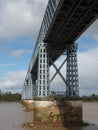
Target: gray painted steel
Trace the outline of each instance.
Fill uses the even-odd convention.
[[[49,96],[50,92],[50,88],[49,73],[49,60],[45,44],[44,43],[40,43],[39,46],[38,61],[38,76],[37,85],[38,87],[37,96]]]
[[[44,16],[41,27],[39,33],[36,43],[36,44],[31,60],[27,73],[25,80],[23,92],[23,98],[28,98],[32,96],[28,96],[29,91],[31,91],[33,93],[32,98],[36,96],[38,96],[38,88],[39,90],[38,84],[39,80],[38,75],[39,71],[38,67],[39,63],[39,45],[40,43],[44,43],[47,48],[47,53],[51,59],[53,63],[57,60],[60,55],[62,55],[63,52],[67,51],[67,75],[69,75],[69,73],[72,73],[72,75],[66,77],[67,87],[66,85],[66,90],[67,96],[78,96],[79,94],[78,82],[77,75],[78,71],[77,66],[77,62],[75,62],[75,60],[72,61],[73,64],[73,61],[76,65],[76,67],[71,66],[71,68],[69,71],[69,65],[71,61],[69,57],[72,59],[72,55],[71,50],[66,47],[73,45],[72,45],[87,28],[98,18],[98,0],[49,0]],[[29,87],[31,84],[31,83],[27,84],[26,82],[29,81],[29,73],[31,76],[32,81],[32,87],[34,88]],[[67,84],[72,84],[74,83],[72,77],[75,77],[75,83],[76,87],[73,85],[71,87]],[[75,54],[76,56],[76,52],[74,49],[74,59],[75,59],[77,60]],[[53,64],[50,62],[49,61],[49,66],[51,66]],[[75,76],[73,75],[74,70],[76,72]],[[54,55],[53,52],[56,52]],[[43,91],[42,89],[43,87],[40,89]],[[74,93],[75,90],[75,95]],[[44,97],[44,92],[43,95]],[[70,79],[71,77],[71,81]]]
[[[67,50],[67,62],[66,77],[66,96],[71,97],[78,97],[79,95],[79,85],[78,76],[78,72],[77,57],[77,44],[73,43],[75,44],[68,45]]]

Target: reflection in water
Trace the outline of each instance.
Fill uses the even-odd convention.
[[[32,122],[33,118],[31,117],[33,117],[33,113],[31,112],[26,112],[24,108],[21,103],[0,103],[0,130],[31,130],[33,129],[23,128],[20,127],[22,123],[27,122]],[[94,123],[98,125],[98,103],[84,103],[83,106],[83,114],[84,120],[89,122]],[[76,127],[60,128],[48,128],[48,130],[98,130],[98,126],[90,126],[88,127]],[[38,130],[45,130],[42,128],[38,128],[40,129],[35,129]]]

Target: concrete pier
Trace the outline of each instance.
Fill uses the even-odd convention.
[[[54,100],[52,101],[34,101],[34,122],[37,123],[47,123],[58,124],[62,124],[66,125],[68,123],[76,123],[78,124],[82,122],[82,102],[80,101],[65,101],[63,102]]]
[[[34,109],[34,100],[23,100],[21,101],[24,106],[26,107],[26,111],[33,111]]]

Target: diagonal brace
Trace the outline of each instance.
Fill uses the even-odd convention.
[[[62,64],[59,68],[59,70],[54,63],[53,63],[51,59],[50,60],[50,61],[55,69],[56,69],[56,72],[52,78],[51,81],[52,83],[52,81],[57,74],[58,73],[66,85],[66,81],[64,77],[60,72],[60,70],[66,61],[68,59],[66,58]]]
[[[60,70],[67,60],[67,58],[66,58],[61,65],[57,70],[60,72]],[[56,76],[58,72],[56,71],[54,75],[51,79],[51,83],[55,77]]]

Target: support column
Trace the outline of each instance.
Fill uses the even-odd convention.
[[[66,76],[66,96],[71,97],[78,97],[79,95],[79,85],[78,76],[78,72],[77,57],[77,44],[73,43],[74,44],[69,44],[67,47],[67,66],[66,71],[67,69]]]
[[[32,91],[33,98],[35,98],[37,96],[37,92],[38,88],[36,84],[36,83],[37,82],[32,79],[33,90]]]
[[[25,85],[22,91],[22,95],[21,99],[23,100],[26,99],[25,90]]]
[[[32,89],[33,91],[32,78],[30,73],[29,72],[28,78],[26,82],[26,87],[27,95],[27,99],[32,99],[33,97],[33,93]]]
[[[24,88],[24,99],[27,99],[27,88],[26,83],[25,81]]]
[[[46,45],[45,43],[41,43],[39,44],[39,48],[38,63],[38,94],[36,95],[44,97],[45,96],[49,96],[50,92],[50,88],[49,73],[49,60],[47,52]]]

